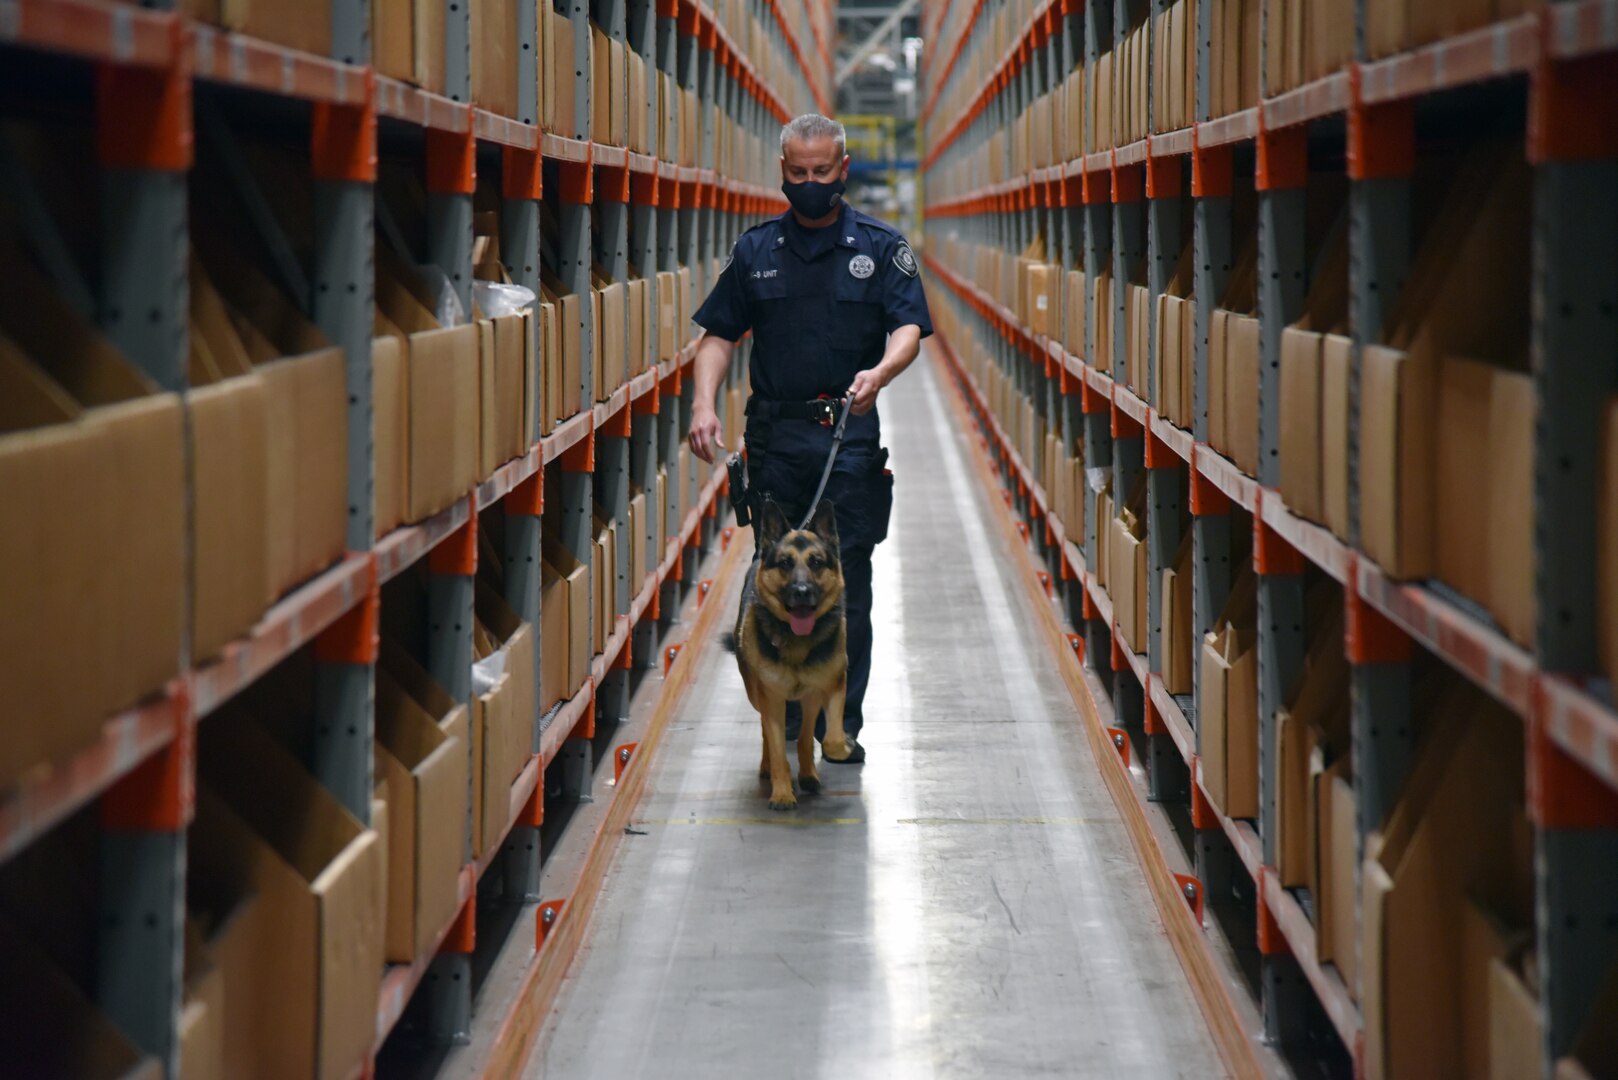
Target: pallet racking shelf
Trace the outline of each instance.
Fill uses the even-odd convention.
[[[539,676],[541,489],[560,490],[561,545],[589,570],[592,508],[616,527],[610,630],[575,691],[532,721],[532,752],[508,793],[507,825],[477,858],[469,845],[456,881],[457,913],[415,960],[383,971],[374,1034],[352,1073],[373,1076],[378,1055],[407,1015],[415,1037],[452,1040],[472,1028],[506,1024],[513,1001],[472,1001],[471,949],[497,947],[477,925],[480,903],[520,904],[539,930],[559,908],[538,906],[539,895],[568,897],[581,883],[551,874],[538,837],[546,802],[588,800],[597,762],[589,738],[627,718],[632,676],[652,689],[678,647],[676,615],[684,597],[698,597],[697,560],[721,541],[722,470],[696,466],[668,478],[666,505],[654,504],[660,465],[673,471],[691,412],[695,340],[660,344],[656,314],[621,386],[593,394],[592,262],[610,282],[644,281],[650,310],[688,311],[711,282],[732,236],[786,204],[743,148],[767,148],[792,112],[829,103],[828,5],[676,0],[516,5],[516,102],[499,108],[474,95],[479,57],[466,4],[445,6],[443,84],[433,92],[370,67],[369,3],[329,0],[331,56],[319,56],[175,12],[105,0],[0,0],[0,61],[58,66],[61,85],[94,84],[105,180],[121,186],[109,212],[131,215],[107,246],[117,271],[98,281],[101,311],[151,310],[155,331],[102,321],[112,341],[187,409],[191,399],[183,354],[189,285],[137,272],[171,257],[183,266],[190,228],[186,179],[198,157],[235,153],[233,129],[270,116],[282,137],[304,126],[313,209],[313,256],[278,235],[276,203],[235,174],[256,229],[307,318],[343,352],[349,425],[346,553],[268,606],[249,629],[202,664],[183,654],[171,684],[105,721],[93,742],[60,760],[43,762],[0,792],[0,866],[46,841],[59,825],[97,806],[105,918],[96,949],[104,961],[87,995],[160,1070],[175,1076],[179,1063],[184,929],[164,919],[121,920],[122,910],[185,912],[187,826],[192,822],[199,724],[299,654],[310,654],[316,683],[317,742],[304,765],[363,827],[370,825],[374,679],[380,587],[418,569],[429,609],[446,616],[429,629],[425,665],[454,701],[470,702],[471,619],[480,515],[504,511],[505,602],[532,631]],[[579,305],[580,386],[563,388],[554,429],[542,435],[539,398],[527,403],[526,450],[479,471],[468,491],[422,518],[378,534],[372,519],[372,230],[382,156],[426,174],[426,261],[443,267],[469,310],[474,200],[482,212],[494,188],[506,275],[537,292],[542,262]],[[573,113],[539,123],[544,22],[573,36],[574,55],[589,55],[593,26],[650,73],[646,145],[617,145],[593,125],[591,93],[628,93],[603,72],[571,71]],[[644,546],[631,547],[631,484],[642,490],[669,533],[649,524]],[[666,86],[692,102],[694,123],[661,128],[656,91]],[[542,345],[530,338],[528,363],[539,373]],[[660,275],[685,284],[659,297]],[[501,166],[479,181],[495,153]]]
[[[1154,800],[1191,803],[1199,876],[1223,883],[1234,863],[1255,882],[1262,967],[1258,996],[1266,1037],[1283,1045],[1305,1039],[1311,1012],[1327,1021],[1358,1071],[1383,1076],[1385,1062],[1368,1061],[1361,991],[1316,949],[1313,908],[1280,885],[1276,867],[1276,721],[1282,686],[1302,668],[1304,642],[1282,624],[1300,621],[1306,572],[1340,584],[1352,629],[1344,640],[1351,678],[1356,908],[1363,847],[1388,817],[1413,758],[1412,657],[1425,654],[1521,719],[1532,829],[1537,1022],[1546,1076],[1574,1051],[1602,976],[1618,959],[1618,939],[1589,920],[1615,925],[1609,876],[1591,868],[1618,859],[1618,711],[1594,654],[1597,618],[1593,571],[1599,402],[1618,392],[1607,357],[1618,342],[1594,312],[1618,300],[1618,284],[1594,254],[1617,240],[1618,144],[1586,112],[1618,87],[1618,5],[1609,0],[1567,0],[1403,48],[1367,44],[1368,0],[1341,5],[1360,33],[1348,61],[1303,74],[1286,69],[1275,18],[1296,18],[1296,7],[1268,0],[1255,52],[1258,93],[1216,112],[1208,73],[1219,42],[1208,3],[1185,26],[1196,85],[1160,72],[1171,1],[1078,5],[1034,1],[927,6],[923,26],[952,36],[922,71],[928,272],[965,330],[940,348],[979,422],[1012,504],[1092,667],[1130,675],[1104,681],[1122,725],[1144,733],[1145,787]],[[1536,626],[1515,640],[1480,606],[1433,580],[1401,580],[1364,553],[1357,531],[1328,528],[1298,512],[1281,493],[1278,433],[1281,331],[1304,313],[1304,208],[1319,175],[1346,178],[1341,214],[1352,259],[1347,289],[1354,403],[1363,347],[1376,342],[1410,266],[1412,178],[1428,137],[1441,139],[1474,102],[1506,128],[1521,114],[1526,163],[1533,169],[1532,384],[1543,421],[1534,435],[1533,511],[1559,521],[1534,533]],[[1258,623],[1259,813],[1252,821],[1224,819],[1205,798],[1194,698],[1167,694],[1160,670],[1159,580],[1186,529],[1193,535],[1192,642],[1212,627],[1233,577],[1233,536],[1251,517],[1260,609]],[[1055,521],[1041,473],[992,410],[1027,409],[1020,432],[1054,433],[1075,464],[1111,474],[1115,499],[1147,470],[1148,641],[1137,654],[1125,643],[1097,574],[1096,492],[1082,484],[1086,537]],[[1258,445],[1251,473],[1210,444],[1209,326],[1242,237],[1232,234],[1232,166],[1257,214],[1247,241],[1257,245]],[[972,280],[971,252],[1004,269],[1020,254],[1051,269],[1058,328],[1072,270],[1083,274],[1083,348],[1037,332],[1007,306],[1011,284]],[[1193,274],[1182,296],[1193,345],[1184,428],[1158,410],[1159,311],[1183,239]],[[1145,46],[1130,89],[1119,74],[1114,93],[1139,95],[1116,140],[1097,137],[1094,112],[1063,113],[1067,93],[1090,109],[1092,66],[1126,44]],[[1126,283],[1142,284],[1148,302],[1141,370],[1125,367]],[[1158,123],[1170,83],[1183,87],[1189,111]],[[1097,318],[1110,307],[1114,353],[1096,356]],[[1056,118],[1048,150],[1026,131],[1039,115]],[[967,350],[994,375],[996,400],[966,365]],[[1359,414],[1350,406],[1349,455],[1357,454]],[[1094,292],[1105,271],[1112,293]]]
[[[1056,362],[1139,423],[1150,417],[1155,436],[1247,513],[1256,513],[1288,543],[1344,586],[1352,584],[1359,595],[1416,641],[1524,718],[1530,713],[1535,683],[1550,676],[1538,670],[1530,654],[1478,618],[1420,585],[1391,580],[1381,569],[1319,525],[1293,514],[1276,490],[1264,488],[1229,459],[1157,414],[1134,393],[1100,370],[1042,338],[1032,349],[1061,354]],[[947,268],[924,256],[930,272],[968,302],[994,307],[996,316],[1010,323],[1020,346],[1039,337],[1015,321],[1015,316]],[[1563,679],[1553,680],[1580,700],[1576,707],[1570,695],[1558,698],[1581,716],[1602,716],[1605,723],[1618,723],[1618,712]],[[1591,766],[1606,768],[1607,742],[1602,739]],[[1043,513],[1044,495],[1036,496]]]

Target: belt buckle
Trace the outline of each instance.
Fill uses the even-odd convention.
[[[836,400],[828,395],[820,395],[812,404],[815,409],[814,421],[823,427],[829,428],[834,425],[836,414]]]

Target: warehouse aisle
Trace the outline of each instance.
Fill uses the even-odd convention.
[[[823,766],[827,792],[791,814],[771,814],[755,775],[760,735],[731,658],[715,646],[662,741],[633,835],[624,839],[581,951],[527,1072],[548,1077],[837,1077],[1212,1076],[1220,1063],[1059,675],[1050,668],[1025,591],[1009,569],[962,439],[951,435],[947,388],[926,357],[882,399],[898,490],[891,536],[876,558],[876,651],[864,736],[871,760],[865,767]]]

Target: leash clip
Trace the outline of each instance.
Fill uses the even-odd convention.
[[[815,414],[812,419],[816,423],[825,428],[830,428],[836,425],[839,411],[847,399],[834,397],[823,393],[812,403],[815,407]]]

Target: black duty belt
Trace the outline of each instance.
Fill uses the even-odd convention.
[[[814,422],[826,427],[832,427],[837,421],[841,398],[825,397],[807,401],[785,401],[761,398],[753,396],[748,399],[745,410],[746,416],[766,420],[800,420]]]
[[[824,398],[809,402],[778,402],[750,397],[747,406],[747,415],[774,418],[813,420],[833,429],[831,446],[815,493],[798,529],[805,529],[813,518],[823,496],[843,439],[854,398]],[[730,492],[739,525],[748,525],[755,508],[752,504],[757,493],[752,490],[744,456],[739,452],[730,454],[726,464],[729,471]]]

